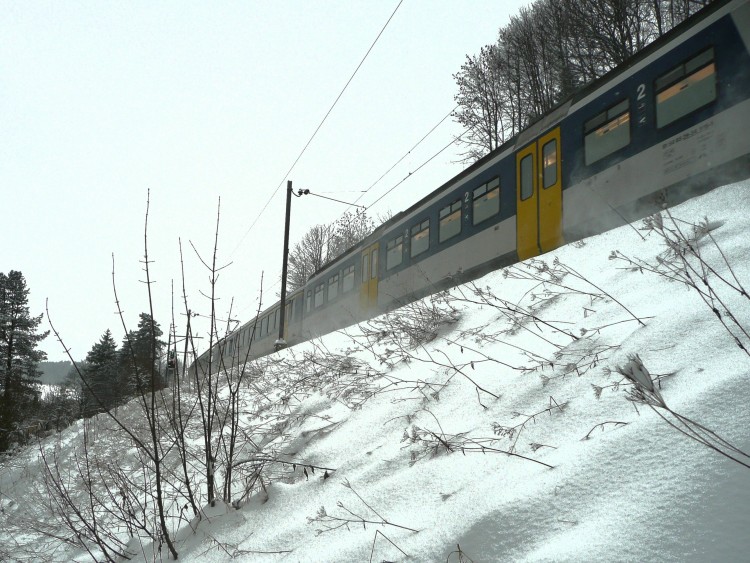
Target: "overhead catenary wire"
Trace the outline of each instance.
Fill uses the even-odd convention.
[[[362,194],[351,203],[345,202],[331,198],[327,198],[340,203],[345,203],[351,207],[357,207],[367,209],[368,206],[362,205],[358,205],[358,202],[375,186],[418,147],[447,119],[452,115],[459,106],[458,104],[444,116],[406,152],[392,165],[374,182],[368,188],[361,190],[340,191],[330,192],[321,192],[314,194],[318,197],[323,197],[320,193],[355,193]],[[417,171],[442,152],[451,144],[461,138],[463,134],[454,139],[449,145],[443,148],[415,170],[410,175]],[[337,219],[342,218],[348,210],[348,209]],[[382,199],[380,197],[376,202]],[[392,188],[388,193],[394,189]]]
[[[404,0],[400,0],[388,19],[367,51],[325,115],[309,139],[280,182],[240,240],[232,252],[230,256],[234,254],[244,241],[247,236],[254,227],[293,170],[308,148],[339,101],[361,67],[378,41],[402,4]]]
[[[333,198],[321,195],[317,193],[311,192],[307,192],[312,196],[318,197],[324,199],[353,207],[365,208],[365,206],[354,203],[347,202]]]
[[[431,134],[448,118],[449,118],[460,105],[457,105],[442,118],[415,144],[373,183],[369,187],[361,191],[362,195],[356,199],[354,203],[356,203],[376,185],[399,164],[406,158]]]
[[[357,193],[362,194],[352,203],[350,203],[348,208],[338,217],[337,221],[344,217],[351,207],[357,207],[367,209],[369,206],[362,205],[358,205],[358,202],[375,186],[418,147],[447,119],[452,115],[460,105],[456,105],[444,116],[405,153],[392,165],[374,182],[367,188],[363,190],[356,190],[348,193]],[[380,198],[370,205],[372,206],[389,193],[414,173],[416,172],[442,152],[448,148],[448,146],[462,137],[465,133],[455,139],[412,172],[405,178]],[[328,193],[337,193],[335,192],[325,192]]]
[[[410,172],[401,180],[378,198],[367,207],[368,209],[372,207],[382,200],[385,197],[411,177],[422,168],[447,149],[457,141],[461,139],[467,132],[466,131],[451,141],[419,166],[414,170]]]

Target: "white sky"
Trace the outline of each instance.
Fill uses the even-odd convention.
[[[396,0],[361,2],[65,2],[3,2],[0,23],[0,271],[22,270],[31,289],[31,313],[40,314],[48,297],[51,317],[76,359],[82,358],[108,327],[120,341],[122,333],[115,311],[111,279],[113,252],[119,293],[130,329],[148,306],[140,265],[147,191],[151,190],[149,248],[157,319],[166,331],[170,321],[170,281],[180,285],[178,239],[182,236],[191,308],[206,310],[197,288],[208,289],[188,240],[210,257],[218,198],[222,201],[220,260],[234,263],[220,278],[221,313],[227,312],[232,295],[241,321],[250,318],[256,308],[261,271],[271,282],[278,280],[281,264],[286,173],[395,8]],[[358,197],[454,107],[455,83],[453,78],[467,55],[494,41],[499,28],[526,2],[404,0],[352,83],[288,179],[298,187],[350,202]],[[460,171],[455,145],[370,210],[371,215],[403,209]],[[368,205],[446,145],[461,129],[448,119],[426,141],[360,201]],[[293,202],[292,244],[313,224],[334,221],[347,207],[309,197]],[[42,346],[52,360],[64,359],[61,346],[51,336]],[[242,237],[279,184],[281,188],[253,230]],[[178,331],[184,331],[184,316],[177,317]]]

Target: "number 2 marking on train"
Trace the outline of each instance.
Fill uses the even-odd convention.
[[[637,90],[637,100],[641,100],[645,98],[646,97],[645,92],[646,88],[644,83],[638,85]]]

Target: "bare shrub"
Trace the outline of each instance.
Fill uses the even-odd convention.
[[[674,411],[668,406],[649,371],[639,356],[637,354],[629,356],[627,363],[616,368],[617,372],[626,377],[634,386],[628,390],[628,400],[635,405],[646,405],[668,424],[689,438],[732,460],[745,467],[750,468],[750,454],[746,453],[733,445],[713,431],[691,419]]]
[[[665,248],[652,261],[629,257],[617,250],[611,252],[610,259],[626,262],[628,271],[644,273],[649,272],[671,281],[679,283],[695,291],[744,353],[750,356],[750,328],[742,319],[747,318],[750,305],[750,297],[713,235],[713,231],[723,224],[706,218],[702,222],[692,223],[675,218],[669,210],[644,219],[642,230],[659,237]],[[730,298],[734,297],[740,297],[735,305]]]

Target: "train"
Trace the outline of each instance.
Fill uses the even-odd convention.
[[[476,278],[488,272],[548,252],[565,244],[625,224],[722,184],[750,176],[750,0],[727,0],[714,2],[599,79],[574,94],[511,139],[402,212],[389,219],[359,243],[312,275],[304,286],[290,293],[284,304],[284,344],[291,346],[373,317],[434,292]],[[278,350],[281,303],[276,303],[223,338],[193,362],[194,370],[236,364],[239,359],[260,357]]]

